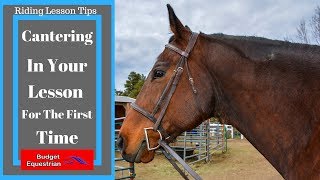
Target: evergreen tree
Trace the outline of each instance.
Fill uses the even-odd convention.
[[[121,93],[121,91],[115,91],[122,94],[120,94],[118,95],[133,97],[131,98],[136,98],[140,91],[143,85],[146,78],[143,74],[142,74],[137,73],[133,71],[128,75],[128,79],[126,81],[125,86],[124,84],[125,90]]]

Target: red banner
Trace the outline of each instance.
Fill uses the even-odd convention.
[[[49,150],[27,149],[23,149],[21,152],[21,169],[24,170],[94,170],[94,150],[80,150],[76,149],[60,150]]]

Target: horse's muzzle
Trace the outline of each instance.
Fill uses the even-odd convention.
[[[129,162],[134,163],[134,162],[139,163],[141,162],[141,157],[144,149],[145,150],[146,148],[146,143],[144,140],[139,147],[139,148],[135,154],[127,154],[125,151],[126,146],[124,140],[121,136],[119,136],[117,142],[117,146],[120,151],[121,154],[124,159],[125,160]]]
[[[117,140],[117,147],[120,151],[122,153],[124,146],[124,141],[122,137],[123,136],[119,136]]]

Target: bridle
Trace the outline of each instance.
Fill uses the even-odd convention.
[[[162,151],[170,162],[185,179],[188,179],[184,172],[179,168],[172,158],[173,157],[180,162],[186,171],[192,176],[196,179],[201,179],[199,175],[192,170],[170,147],[168,143],[172,141],[175,137],[171,136],[165,131],[161,125],[161,123],[165,115],[171,99],[175,91],[180,80],[185,66],[187,73],[188,79],[194,94],[197,94],[197,91],[195,87],[193,79],[190,72],[187,59],[188,59],[190,53],[195,45],[198,37],[198,33],[192,32],[187,46],[184,51],[169,43],[165,45],[165,47],[179,54],[180,58],[172,76],[171,77],[163,91],[152,112],[151,113],[146,110],[135,103],[131,103],[131,107],[136,111],[150,120],[154,123],[153,127],[144,128],[144,130],[147,147],[149,151],[158,149],[161,145]],[[152,130],[158,132],[160,136],[159,143],[156,147],[150,147],[148,135],[148,130]],[[155,116],[158,112],[161,106],[161,110],[157,119]]]
[[[180,79],[185,65],[186,67],[187,73],[190,84],[192,88],[193,93],[197,94],[197,90],[195,88],[193,79],[191,76],[188,64],[187,59],[196,42],[199,33],[192,33],[185,51],[182,50],[169,43],[165,45],[165,47],[179,54],[180,58],[177,64],[173,74],[168,82],[154,108],[152,114],[135,103],[131,103],[131,107],[138,112],[150,120],[154,123],[153,127],[143,128],[146,136],[147,146],[148,150],[153,150],[158,149],[160,145],[156,147],[150,147],[148,136],[148,130],[153,130],[158,132],[162,141],[163,136],[169,143],[172,138],[168,133],[166,133],[161,125],[163,119],[171,99],[176,89]],[[155,115],[159,110],[161,106],[161,110],[157,119]]]

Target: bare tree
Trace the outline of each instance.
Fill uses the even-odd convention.
[[[316,10],[315,8],[315,13],[312,17],[310,23],[311,30],[312,34],[312,36],[316,42],[316,43],[320,44],[320,6],[317,6]]]
[[[320,44],[320,6],[317,6],[315,9],[314,14],[309,21],[307,21],[304,19],[301,20],[298,27],[297,28],[297,38],[299,42],[309,44],[315,43],[316,44]]]
[[[308,44],[309,42],[308,33],[305,20],[303,18],[300,22],[299,26],[297,28],[297,38],[298,38],[300,42]]]

